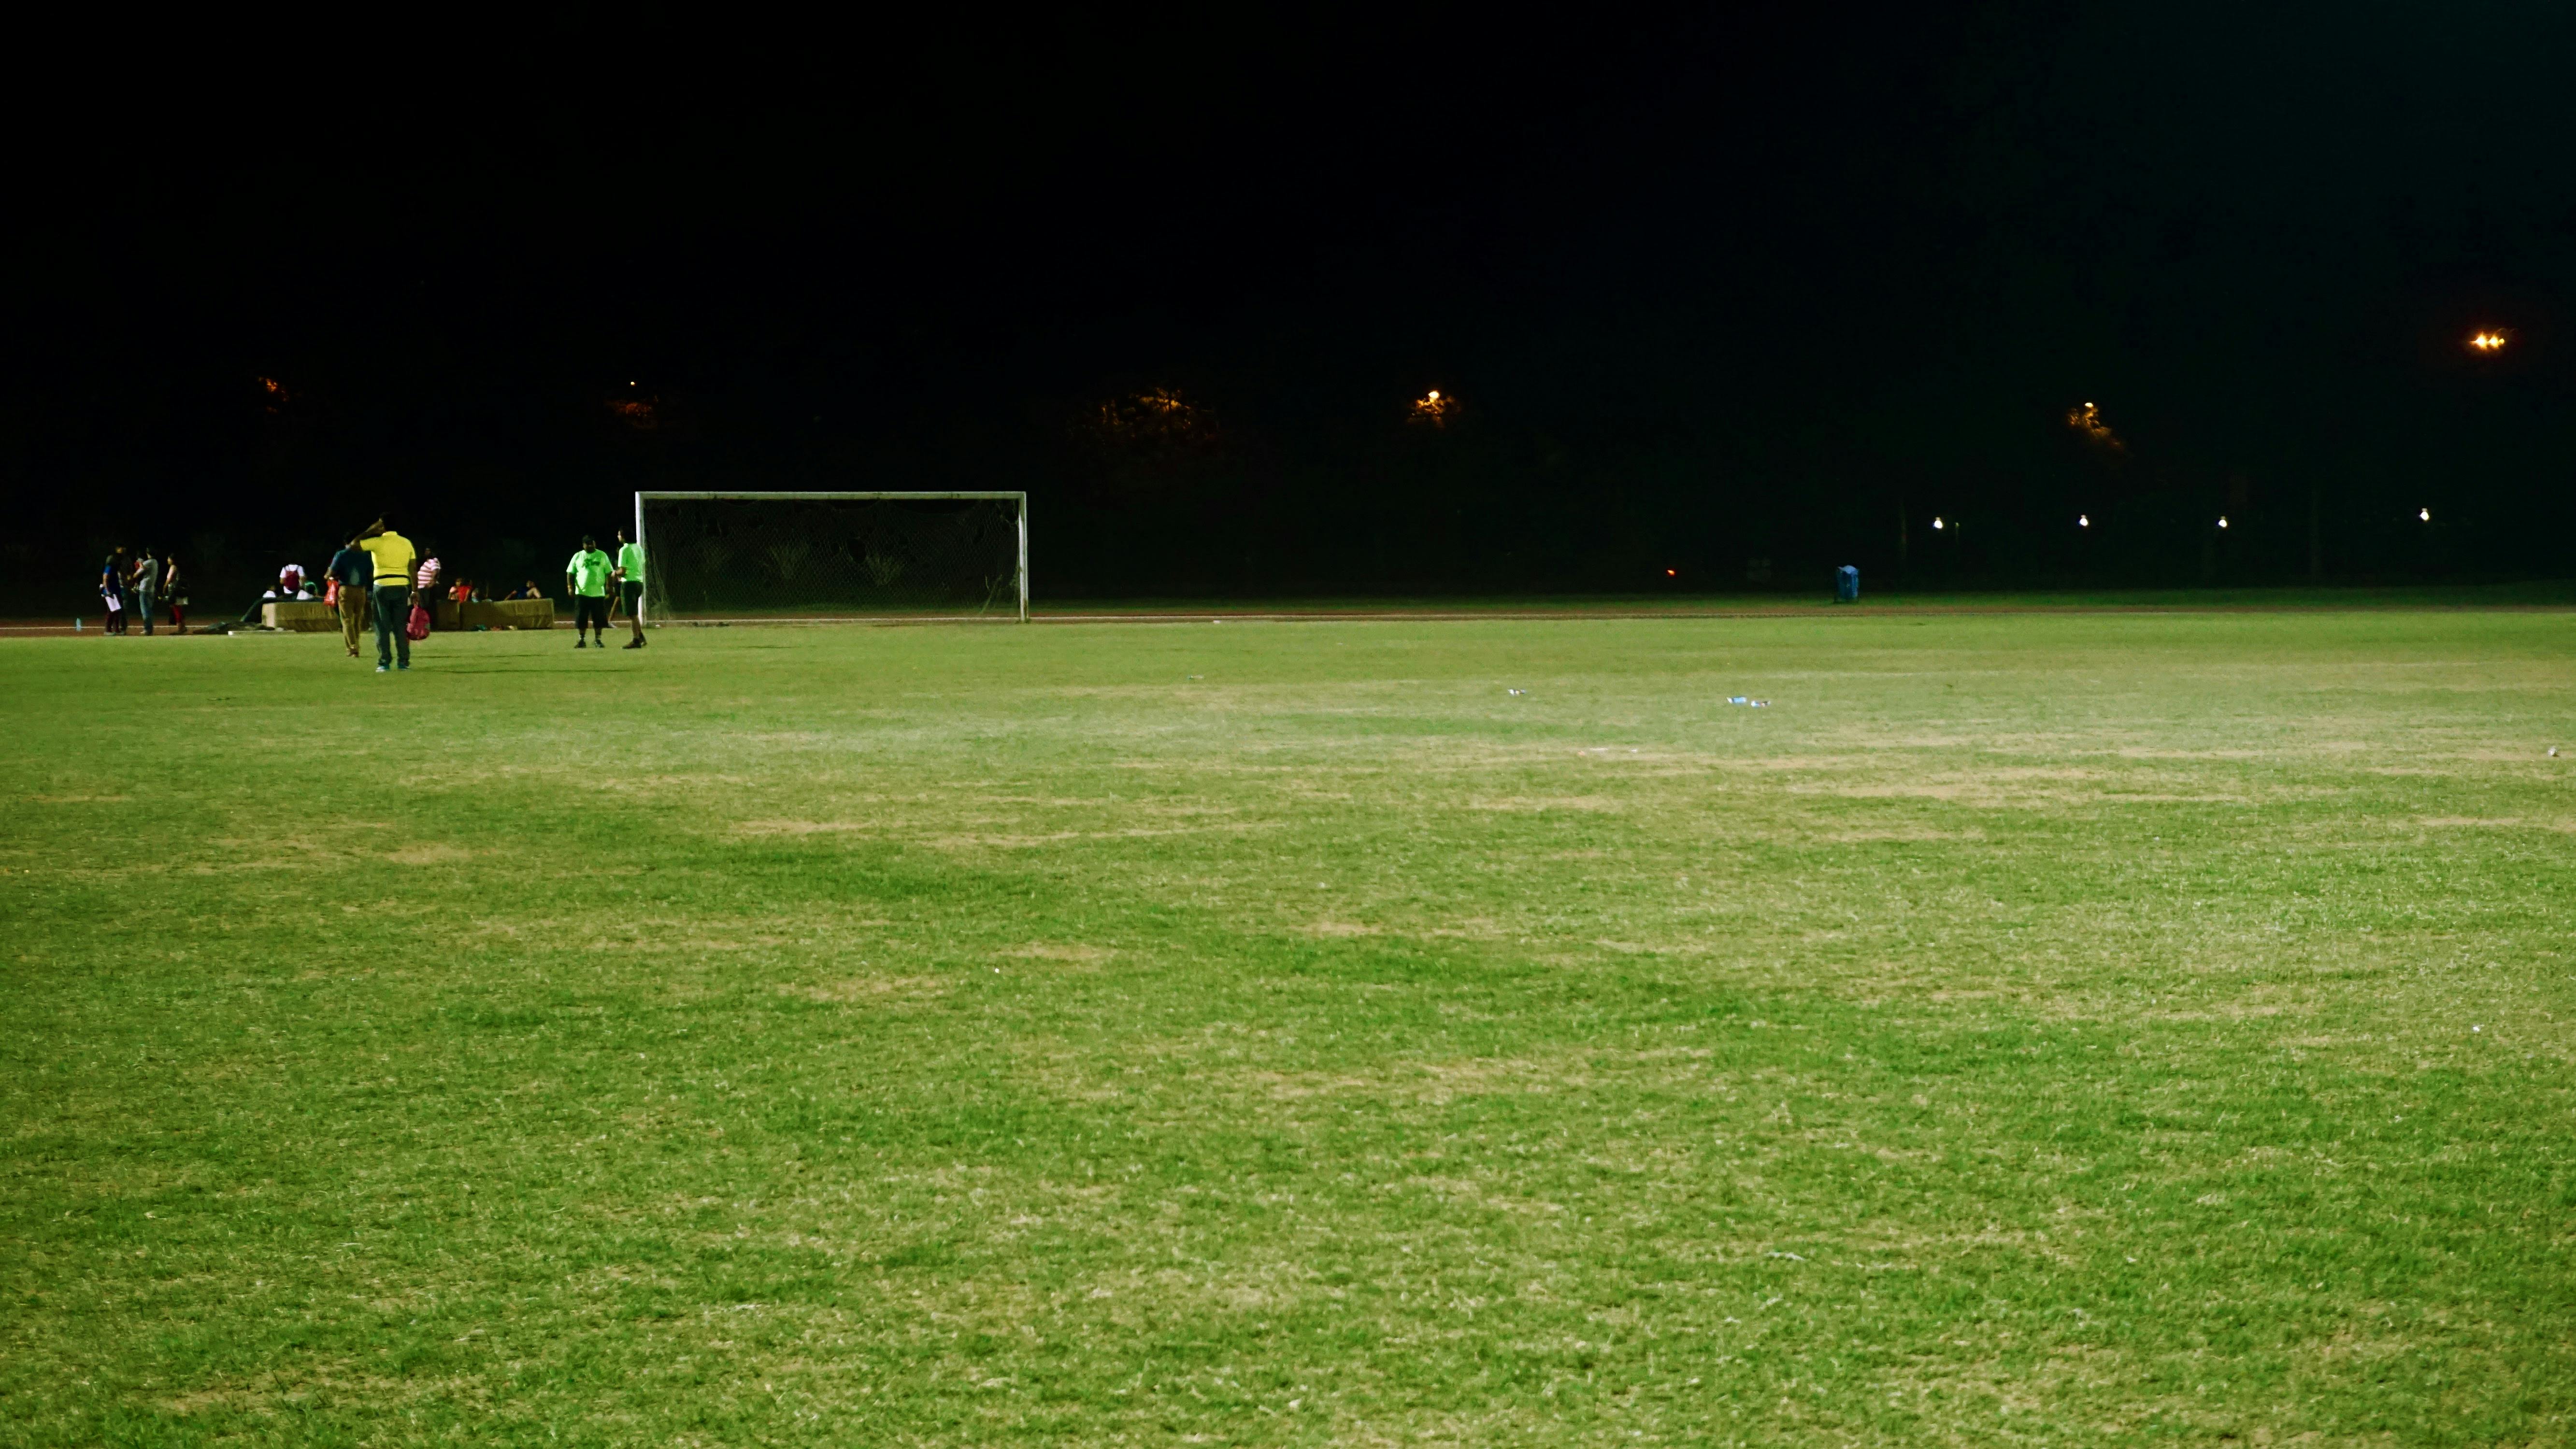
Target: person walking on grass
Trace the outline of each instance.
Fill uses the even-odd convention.
[[[646,643],[641,619],[640,606],[645,584],[645,566],[643,546],[638,542],[630,541],[621,527],[615,535],[618,546],[614,575],[618,585],[618,592],[632,629],[633,639],[623,647],[631,649],[645,647]]]
[[[154,617],[155,599],[159,583],[160,563],[155,551],[147,544],[141,551],[129,576],[128,594],[135,614],[139,618],[146,636],[154,634]]]
[[[353,538],[333,555],[325,571],[337,590],[337,606],[342,626],[344,645],[348,658],[360,658],[360,642],[371,608],[374,561]]]
[[[409,540],[390,530],[380,518],[361,534],[355,546],[372,559],[370,589],[379,660],[375,672],[387,672],[399,656],[399,669],[409,670],[410,639],[406,631],[407,617],[412,605],[416,552]]]
[[[576,608],[577,648],[588,648],[591,632],[596,632],[600,647],[604,648],[607,625],[607,588],[612,570],[611,557],[597,547],[595,536],[583,535],[581,548],[567,563],[566,585]]]

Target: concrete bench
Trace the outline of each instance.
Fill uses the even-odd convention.
[[[433,617],[436,630],[467,631],[480,627],[493,629],[548,630],[554,627],[555,607],[551,599],[475,602],[460,605],[452,600],[437,601]],[[271,601],[262,605],[262,622],[269,628],[298,632],[339,632],[341,625],[337,609],[320,601]]]
[[[460,605],[452,601],[440,601],[435,616],[436,627],[442,630],[471,630],[479,627],[492,629],[545,630],[554,627],[555,607],[551,599],[478,601]]]
[[[338,632],[341,628],[337,609],[320,601],[281,600],[262,604],[262,623],[269,628],[299,632]]]

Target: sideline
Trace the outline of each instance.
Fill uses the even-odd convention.
[[[1102,607],[1080,612],[1032,612],[1027,623],[1051,625],[1224,623],[1802,619],[2051,615],[2221,615],[2415,612],[2545,614],[2576,612],[2576,602],[2445,600],[2354,590],[2352,597],[2337,599],[2169,601],[2053,601],[2000,599],[1991,603],[1965,601],[1645,606],[1621,603],[1478,607],[1402,605],[1298,608],[1193,608],[1173,606]],[[1017,625],[1015,616],[990,614],[924,615],[756,616],[678,620],[648,625],[655,630],[830,626]],[[111,636],[103,629],[20,618],[0,620],[0,635],[215,638],[211,631]],[[273,632],[250,628],[220,637],[269,637]],[[324,631],[280,630],[272,637],[323,636]]]

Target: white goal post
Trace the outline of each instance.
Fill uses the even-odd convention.
[[[1025,491],[643,491],[634,493],[634,539],[644,548],[646,588],[636,610],[640,622],[649,603],[661,624],[688,611],[674,605],[682,588],[706,610],[821,623],[833,607],[928,618],[953,605],[990,619],[997,604],[1015,603],[1018,621],[1029,620],[1028,509]],[[647,537],[648,511],[666,515],[660,538]],[[692,510],[689,505],[749,505]]]

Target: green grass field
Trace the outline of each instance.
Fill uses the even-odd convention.
[[[646,652],[575,653],[568,634],[436,637],[410,675],[376,677],[328,637],[1,641],[0,1444],[924,1444],[2565,1443],[2576,1437],[2576,618],[2563,613],[2351,613],[666,630]]]

